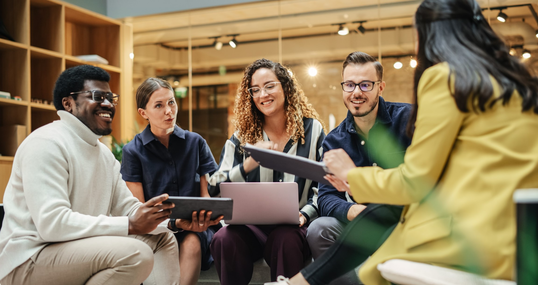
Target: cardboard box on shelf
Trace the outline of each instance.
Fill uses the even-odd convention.
[[[0,139],[0,154],[3,156],[14,156],[16,151],[18,147],[26,137],[27,127],[23,125],[10,125],[6,126],[0,126],[0,134],[2,134],[2,139]]]

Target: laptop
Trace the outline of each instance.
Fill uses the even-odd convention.
[[[226,224],[239,225],[263,225],[286,224],[299,224],[299,210],[298,185],[294,182],[224,182],[220,184],[221,197],[233,199],[233,214],[231,220],[225,220]]]

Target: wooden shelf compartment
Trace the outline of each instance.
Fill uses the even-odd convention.
[[[0,68],[1,72],[0,81],[0,91],[10,92],[12,98],[19,95],[23,101],[29,101],[29,50],[13,45],[8,45],[4,43],[0,43]]]
[[[30,7],[30,40],[31,46],[37,47],[58,52],[63,52],[63,25],[62,18],[63,8],[61,5],[45,1],[31,0]]]
[[[3,22],[6,28],[8,33],[16,42],[28,45],[29,43],[29,5],[27,0],[2,0],[0,3],[0,18]]]
[[[54,56],[52,52],[44,53],[37,50],[31,50],[30,54],[31,70],[31,95],[30,102],[35,102],[32,100],[39,100],[46,105],[53,100],[53,91],[56,80],[62,71],[64,66],[62,57]]]
[[[28,126],[28,105],[2,104],[0,107],[0,126],[19,125],[23,125]],[[29,134],[29,131],[26,133]]]
[[[53,106],[47,107],[43,106],[39,107],[34,105],[41,105],[39,104],[32,103],[31,108],[31,130],[32,132],[36,130],[36,129],[52,122],[56,120],[60,120],[56,110]],[[53,109],[49,108],[52,107]],[[45,108],[40,108],[43,107]]]
[[[81,55],[89,55],[96,54],[106,59],[111,66],[120,67],[120,45],[121,33],[120,35],[121,22],[109,19],[96,13],[90,13],[79,9],[71,5],[65,5],[65,54],[74,56]]]

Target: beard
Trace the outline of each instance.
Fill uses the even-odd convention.
[[[367,107],[366,111],[363,111],[361,112],[357,109],[353,107],[349,108],[348,106],[348,109],[354,117],[362,117],[366,116],[372,112],[376,107],[378,105],[379,99],[379,89],[373,101],[372,102],[368,101],[369,102],[369,106],[365,106]],[[346,106],[347,108],[347,103]]]

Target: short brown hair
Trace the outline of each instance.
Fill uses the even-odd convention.
[[[137,89],[136,96],[137,108],[145,109],[148,102],[150,98],[153,93],[161,88],[166,88],[173,92],[173,89],[170,84],[166,81],[160,78],[150,77],[145,80]]]
[[[350,64],[354,64],[361,65],[371,62],[374,66],[376,70],[377,76],[379,81],[383,81],[383,67],[380,62],[379,62],[373,57],[363,52],[358,52],[358,51],[349,54],[343,63],[342,74],[347,66]]]

